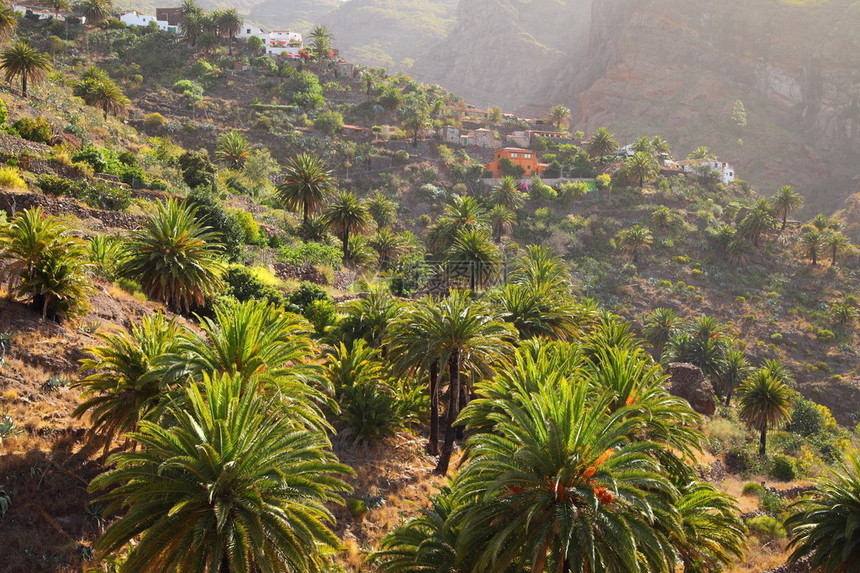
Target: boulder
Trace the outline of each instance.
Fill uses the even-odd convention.
[[[705,377],[700,368],[692,364],[686,363],[669,363],[668,368],[670,376],[670,385],[669,390],[670,394],[686,399],[694,411],[707,416],[712,416],[716,409],[716,400],[715,393],[711,384]]]

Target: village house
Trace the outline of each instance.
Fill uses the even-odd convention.
[[[499,140],[495,139],[491,130],[484,128],[479,128],[470,134],[460,135],[460,144],[466,146],[489,147],[496,147],[500,142]]]
[[[354,64],[344,61],[338,61],[335,65],[335,77],[354,77],[355,68]]]
[[[280,55],[289,58],[301,58],[300,52],[303,50],[303,45],[302,34],[287,30],[285,31],[274,31],[269,33],[262,38],[266,48],[266,54],[275,56]]]
[[[460,144],[461,131],[460,128],[452,126],[443,126],[440,131],[440,136],[442,140],[446,143],[451,144]]]
[[[164,8],[156,8],[156,20],[167,22],[169,26],[174,26],[178,28],[181,21],[181,13],[179,7],[168,7]]]
[[[37,7],[22,5],[13,5],[13,11],[22,15],[26,15],[28,11],[35,16],[37,16],[39,20],[46,20],[55,18],[60,21],[65,21],[67,17],[62,14],[54,11],[47,10],[43,7]],[[73,16],[85,24],[86,18],[82,16]]]
[[[704,159],[696,159],[674,162],[667,162],[668,166],[679,168],[682,172],[699,175],[703,175],[709,172],[717,172],[722,183],[727,185],[735,181],[735,169],[726,162]]]
[[[267,39],[264,30],[251,24],[247,22],[243,22],[242,26],[240,30],[235,37],[239,39],[247,39],[253,36],[259,37],[260,39],[265,41]]]
[[[506,174],[502,168],[503,160],[508,160],[516,167],[522,168],[524,177],[530,177],[536,174],[541,175],[548,164],[538,162],[537,155],[532,151],[527,149],[508,147],[495,152],[495,160],[486,165],[484,169],[492,174],[492,178],[500,178]]]
[[[531,130],[518,130],[506,136],[507,142],[521,147],[529,147],[533,146],[543,139],[550,139],[558,141],[572,141],[570,134],[565,132],[553,131]]]
[[[172,26],[165,20],[159,20],[154,16],[141,14],[136,11],[127,11],[122,13],[119,19],[129,27],[148,27],[151,22],[155,22],[160,31],[166,31],[174,33],[178,33],[178,26]]]

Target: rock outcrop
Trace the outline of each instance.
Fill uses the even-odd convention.
[[[716,399],[714,391],[710,383],[705,377],[699,367],[688,363],[669,363],[668,368],[670,376],[670,385],[669,390],[670,394],[683,398],[689,402],[693,410],[701,414],[709,416],[713,415],[716,409]]]

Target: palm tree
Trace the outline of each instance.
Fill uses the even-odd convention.
[[[512,231],[517,222],[516,214],[511,211],[502,205],[497,204],[488,212],[488,216],[490,223],[493,238],[496,243],[500,242],[503,235],[509,235]]]
[[[781,232],[785,229],[787,222],[787,218],[790,213],[796,211],[802,207],[803,203],[803,196],[794,191],[790,185],[784,185],[769,199],[775,211],[782,215],[782,223],[780,229]]]
[[[126,571],[300,571],[317,572],[325,569],[320,550],[335,551],[340,542],[325,524],[334,520],[325,504],[343,502],[338,494],[351,488],[334,475],[352,475],[350,467],[337,463],[323,432],[297,429],[290,419],[280,414],[271,400],[263,401],[252,384],[237,376],[206,376],[201,387],[190,385],[184,407],[169,407],[168,414],[176,423],[168,428],[145,419],[130,437],[141,445],[141,451],[122,451],[108,460],[117,466],[95,478],[90,485],[90,492],[111,490],[99,498],[110,503],[107,512],[124,511],[124,515],[110,526],[95,546],[105,554],[117,552],[138,536],[123,566]]]
[[[508,284],[500,290],[493,293],[490,298],[505,320],[517,329],[520,340],[525,340],[540,337],[559,340],[569,340],[581,333],[584,325],[582,309],[576,305],[570,297],[545,287],[534,288],[530,285],[516,284]]]
[[[599,127],[588,142],[587,150],[590,157],[601,157],[612,154],[618,149],[618,145],[612,133],[605,127]]]
[[[142,229],[134,232],[128,247],[127,257],[119,265],[118,274],[138,281],[147,297],[166,303],[171,310],[189,312],[192,305],[203,306],[207,298],[220,291],[223,285],[221,277],[225,267],[220,258],[221,248],[215,233],[198,223],[195,217],[196,210],[169,198],[166,202],[157,202],[154,210],[143,223]]]
[[[219,138],[215,151],[216,159],[232,169],[239,170],[243,168],[250,152],[250,144],[246,138],[236,131],[231,130],[222,134]]]
[[[378,255],[378,263],[380,268],[385,268],[388,263],[397,259],[406,250],[406,244],[401,235],[394,232],[386,228],[382,228],[372,235],[368,243],[370,247],[376,251]]]
[[[674,540],[673,545],[687,573],[718,573],[738,559],[742,559],[746,545],[747,530],[737,513],[736,501],[731,496],[719,491],[712,484],[693,482],[684,486],[681,490],[681,497],[675,505],[682,519],[683,535]]]
[[[57,20],[59,19],[59,14],[61,10],[69,10],[71,6],[70,0],[47,0],[44,4],[54,10],[54,19]]]
[[[366,204],[359,200],[353,192],[341,192],[325,207],[323,218],[329,229],[341,239],[344,258],[345,262],[350,257],[349,248],[350,233],[363,233],[369,230],[371,221]]]
[[[454,195],[451,203],[446,205],[443,216],[439,218],[437,222],[429,231],[428,242],[431,250],[436,253],[447,251],[452,245],[458,231],[489,230],[489,223],[486,211],[475,197]]]
[[[623,250],[632,254],[632,260],[635,265],[638,261],[638,255],[640,251],[648,251],[653,241],[653,236],[650,230],[639,225],[635,225],[629,229],[624,230],[618,233],[616,239],[619,245]]]
[[[790,417],[791,391],[788,387],[765,370],[761,368],[742,384],[739,390],[740,396],[740,407],[739,416],[749,429],[760,431],[760,440],[759,455],[764,456],[766,449],[766,434],[769,427],[777,425]]]
[[[788,546],[792,551],[788,562],[795,563],[805,557],[809,557],[808,568],[825,573],[849,573],[856,570],[860,559],[860,528],[856,527],[860,519],[860,458],[855,452],[849,455],[850,467],[817,482],[810,496],[797,502],[790,507],[795,512],[785,522],[786,528],[790,529],[792,538]]]
[[[232,49],[235,36],[240,32],[244,21],[236,9],[231,7],[221,13],[218,22],[219,31],[224,34],[229,38],[229,54],[232,55]]]
[[[550,109],[547,117],[554,126],[559,130],[566,126],[571,116],[571,113],[569,109],[563,105],[559,104]]]
[[[452,246],[446,252],[446,261],[450,264],[450,272],[459,274],[465,271],[469,271],[469,289],[473,291],[487,286],[497,274],[502,263],[500,251],[493,242],[489,232],[481,229],[462,229],[456,233]]]
[[[390,227],[395,223],[398,204],[395,201],[387,197],[377,190],[367,204],[368,211],[379,229]]]
[[[490,201],[495,205],[500,205],[511,211],[515,212],[525,203],[526,195],[518,189],[516,181],[513,177],[505,175],[501,178],[497,186],[492,189],[490,196]]]
[[[800,237],[800,244],[806,251],[810,259],[813,266],[817,265],[817,260],[819,252],[825,245],[826,238],[824,233],[816,228],[811,226],[806,229]]]
[[[52,250],[63,251],[74,246],[76,243],[67,226],[54,217],[45,217],[40,206],[23,211],[11,219],[7,225],[0,226],[0,259],[6,263],[0,269],[0,278],[5,279],[8,291],[10,295],[17,290],[23,282],[30,280],[34,277],[40,260],[45,252]]]
[[[327,198],[335,192],[335,180],[321,159],[314,155],[302,153],[291,160],[285,170],[283,179],[277,188],[280,199],[285,206],[295,211],[301,210],[302,214],[303,229],[307,240],[307,226],[309,215],[320,213]]]
[[[656,308],[646,317],[642,332],[644,340],[654,348],[657,357],[661,356],[666,345],[676,333],[681,325],[681,320],[677,313],[673,310],[668,308]]]
[[[563,258],[554,254],[551,248],[539,245],[530,245],[523,256],[519,258],[516,268],[512,272],[510,279],[513,283],[526,285],[535,290],[539,290],[543,288],[560,293],[569,292],[570,284],[568,271],[565,267]]]
[[[422,100],[412,100],[402,111],[402,121],[401,125],[404,130],[412,133],[412,146],[417,147],[419,134],[430,125],[430,110],[426,103]]]
[[[0,53],[0,68],[4,73],[4,80],[11,83],[15,78],[21,76],[22,96],[27,97],[27,90],[28,82],[38,83],[44,79],[51,66],[50,60],[47,54],[37,51],[27,41],[20,40]]]
[[[679,495],[653,454],[664,450],[652,442],[635,443],[629,439],[637,426],[633,405],[611,410],[614,394],[596,394],[586,381],[573,381],[569,350],[544,346],[534,356],[528,351],[518,352],[516,365],[500,373],[498,380],[478,384],[479,397],[463,411],[460,422],[470,435],[464,446],[464,460],[468,461],[455,482],[459,500],[475,500],[463,513],[462,530],[456,548],[480,547],[475,571],[501,571],[513,566],[517,571],[569,571],[574,572],[668,570],[675,556],[668,538],[653,531],[657,522],[670,531],[681,531],[679,514],[671,507]]]
[[[367,296],[348,302],[340,309],[345,315],[339,322],[336,328],[332,330],[332,341],[339,341],[350,347],[355,340],[363,340],[372,347],[381,349],[383,356],[387,355],[387,340],[389,331],[395,320],[403,310],[401,303],[386,291],[379,289],[371,289]]]
[[[657,172],[657,167],[656,162],[653,157],[649,154],[638,151],[624,163],[630,177],[638,180],[638,185],[641,189],[645,181],[654,177]]]
[[[156,363],[164,356],[175,351],[189,333],[173,320],[167,321],[162,313],[142,317],[141,323],[133,323],[130,332],[98,334],[102,344],[86,349],[89,356],[81,361],[80,373],[88,373],[87,377],[72,385],[82,389],[81,403],[73,412],[74,417],[83,417],[86,413],[90,421],[89,435],[92,442],[97,437],[104,440],[105,452],[116,437],[135,430],[140,420],[146,418],[170,398],[163,378],[154,373]]]
[[[631,149],[637,153],[643,153],[648,156],[653,158],[655,154],[655,149],[652,140],[646,136],[642,136],[637,139],[632,145]]]
[[[5,41],[11,37],[18,25],[18,17],[13,8],[4,6],[0,8],[0,41]],[[56,1],[64,2],[67,0],[57,0]]]
[[[835,265],[839,256],[851,250],[852,246],[848,238],[842,232],[832,232],[827,234],[824,240],[824,247],[830,251],[831,255],[831,266]]]
[[[449,401],[446,413],[444,439],[438,463],[435,471],[442,475],[446,474],[452,453],[456,431],[454,424],[462,407],[461,394],[469,395],[461,385],[461,376],[464,370],[471,373],[471,377],[489,376],[494,366],[502,363],[512,352],[511,342],[516,334],[512,327],[499,320],[496,315],[478,302],[473,301],[468,291],[453,291],[450,296],[429,308],[429,319],[425,341],[428,357],[438,356],[441,364],[448,366],[449,389]]]
[[[93,77],[85,78],[75,86],[74,93],[83,99],[86,104],[101,109],[106,120],[108,113],[118,116],[124,116],[130,104],[130,101],[115,82],[104,74],[99,77]]]
[[[716,155],[710,151],[708,147],[700,146],[690,153],[687,158],[689,160],[716,160]]]
[[[670,151],[670,147],[668,143],[663,138],[659,136],[655,136],[651,142],[651,146],[656,154],[664,154],[669,155]]]
[[[842,227],[839,221],[821,213],[819,213],[811,219],[809,224],[821,232],[832,231],[839,231]]]
[[[771,212],[771,204],[764,199],[759,201],[756,205],[741,221],[738,227],[738,232],[745,238],[752,241],[753,245],[756,247],[760,246],[760,239],[762,235],[776,231],[778,227],[778,222],[773,216]]]
[[[733,391],[747,379],[754,369],[749,364],[743,351],[731,347],[725,354],[724,362],[720,371],[717,376],[719,384],[718,385],[725,398],[725,406],[729,407]]]
[[[311,43],[317,63],[321,63],[324,59],[328,59],[332,48],[333,36],[326,26],[318,25],[313,28],[310,35]]]
[[[78,4],[78,8],[86,19],[87,24],[94,25],[99,23],[111,17],[114,7],[112,0],[83,0]]]

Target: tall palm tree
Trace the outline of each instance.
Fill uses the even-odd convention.
[[[83,99],[86,104],[101,109],[106,120],[108,113],[117,116],[124,116],[131,102],[125,95],[117,84],[105,74],[101,77],[92,77],[84,79],[75,86],[74,93]]]
[[[333,36],[327,27],[321,25],[317,25],[312,30],[310,35],[311,43],[317,63],[321,63],[324,59],[328,59],[332,48]]]
[[[244,21],[235,8],[231,7],[221,13],[218,22],[219,31],[229,38],[229,54],[232,55],[233,42],[236,34],[240,32]]]
[[[718,573],[738,559],[742,559],[746,545],[747,530],[737,513],[737,505],[735,499],[707,483],[691,482],[681,488],[681,497],[675,505],[682,519],[683,535],[673,540],[673,544],[686,573]]]
[[[352,233],[364,233],[370,229],[371,221],[366,204],[358,199],[354,193],[344,191],[335,196],[329,204],[324,208],[323,219],[330,230],[341,239],[344,261],[350,259],[349,246],[349,238]]]
[[[293,210],[302,212],[303,229],[307,240],[307,225],[309,216],[320,213],[328,197],[335,192],[335,181],[330,171],[322,160],[314,155],[302,153],[290,160],[285,170],[283,179],[277,188],[280,199],[285,206]]]
[[[811,260],[813,266],[817,265],[818,255],[825,244],[826,237],[824,233],[818,229],[810,226],[810,227],[806,229],[800,237],[800,244],[805,250]]]
[[[389,262],[397,259],[405,251],[407,246],[401,235],[386,228],[380,228],[375,234],[371,236],[368,243],[370,247],[376,251],[378,255],[378,261],[379,267],[384,269]]]
[[[630,177],[638,181],[638,186],[642,188],[646,180],[653,178],[657,173],[657,166],[656,162],[651,154],[638,151],[625,162],[625,167]]]
[[[640,252],[650,250],[650,246],[653,241],[653,235],[650,230],[639,225],[634,225],[633,227],[619,232],[616,238],[619,245],[624,251],[631,253],[634,265],[638,262],[638,256]]]
[[[594,393],[589,384],[574,380],[565,351],[552,358],[546,346],[533,357],[530,352],[519,352],[516,365],[501,372],[497,382],[480,383],[479,397],[463,411],[460,422],[470,434],[463,451],[467,463],[454,484],[462,500],[475,500],[463,513],[463,528],[456,547],[467,549],[483,536],[475,571],[500,571],[514,565],[516,570],[589,572],[598,571],[667,571],[675,558],[669,539],[653,531],[656,523],[682,536],[679,515],[672,506],[679,495],[655,457],[647,454],[664,450],[652,442],[635,443],[629,439],[637,424],[633,405],[610,410],[615,395]]]
[[[808,566],[813,570],[825,573],[849,573],[855,571],[860,560],[860,529],[857,525],[860,521],[860,457],[854,453],[849,455],[850,467],[817,482],[810,496],[797,502],[789,508],[795,512],[785,521],[786,528],[790,529],[792,539],[788,546],[792,551],[788,562],[795,563],[805,557],[809,558]]]
[[[397,202],[387,197],[377,190],[367,204],[369,213],[379,229],[387,228],[392,226],[396,220],[396,215],[398,206]]]
[[[18,17],[13,8],[4,6],[0,8],[0,41],[8,40],[12,35],[17,27],[18,23]],[[63,2],[67,0],[58,0],[57,1]]]
[[[739,390],[740,396],[740,407],[739,416],[749,429],[760,431],[760,440],[759,455],[764,456],[766,451],[766,436],[768,428],[777,425],[790,417],[791,391],[788,387],[765,370],[761,368],[742,384]]]
[[[497,186],[492,189],[490,196],[490,201],[495,205],[500,205],[512,211],[516,211],[525,203],[526,195],[518,189],[516,180],[511,176],[506,175],[501,178]]]
[[[729,408],[732,394],[750,375],[754,370],[749,364],[743,351],[735,348],[731,348],[726,352],[722,368],[717,376],[718,382],[718,386],[725,399],[725,406]]]
[[[612,133],[605,127],[601,127],[597,129],[588,142],[587,149],[589,156],[594,157],[601,157],[612,154],[618,149],[618,145]]]
[[[170,398],[163,378],[154,372],[156,363],[167,354],[174,352],[182,341],[188,336],[188,332],[173,320],[168,321],[162,313],[142,317],[141,323],[133,324],[130,332],[99,334],[101,344],[87,349],[88,358],[82,359],[80,371],[88,376],[72,385],[82,389],[81,402],[72,414],[76,417],[88,415],[90,422],[88,433],[91,441],[98,439],[104,440],[105,452],[116,437],[135,430],[140,420],[148,417]]]
[[[99,23],[111,17],[114,7],[112,0],[81,0],[77,7],[85,17],[87,24],[94,25]]]
[[[511,283],[491,294],[491,300],[502,316],[518,330],[520,340],[525,340],[540,337],[549,339],[568,340],[581,333],[584,326],[582,310],[571,298],[563,293],[544,287],[535,288],[529,285]]]
[[[217,571],[222,573],[245,571],[323,571],[322,547],[333,551],[341,544],[327,526],[334,519],[325,504],[342,502],[339,493],[351,489],[335,475],[352,475],[350,467],[337,463],[323,432],[297,429],[290,419],[279,413],[272,401],[260,398],[253,384],[235,375],[206,376],[201,387],[190,385],[184,407],[169,407],[168,414],[176,423],[168,428],[145,419],[130,437],[141,445],[141,451],[123,451],[109,458],[116,467],[95,478],[90,485],[90,492],[110,490],[99,498],[110,502],[108,513],[123,509],[125,514],[108,528],[95,547],[106,554],[118,551],[136,537],[140,540],[131,547],[123,569],[127,571]]]
[[[716,156],[709,148],[704,146],[700,146],[694,150],[688,155],[687,160],[715,160]]]
[[[456,433],[454,423],[462,407],[461,394],[468,396],[469,392],[461,387],[463,371],[469,372],[471,377],[486,377],[491,374],[494,366],[500,366],[513,351],[511,342],[516,335],[514,329],[500,320],[494,313],[472,298],[468,291],[454,291],[449,297],[429,307],[430,324],[426,336],[427,356],[438,356],[441,364],[448,366],[449,400],[446,413],[444,439],[439,460],[435,471],[443,475],[447,472],[451,457]]]
[[[563,105],[559,104],[550,109],[547,117],[555,127],[559,130],[566,126],[571,116],[571,113],[569,109]]]
[[[488,213],[493,239],[497,243],[501,242],[502,236],[510,234],[517,222],[516,214],[502,205],[495,205]]]
[[[215,152],[216,159],[232,169],[239,170],[243,168],[245,163],[249,156],[251,149],[250,144],[246,138],[236,131],[232,130],[224,133],[219,137],[216,147]]]
[[[511,282],[528,286],[533,289],[538,290],[543,288],[560,293],[565,293],[570,291],[569,273],[565,266],[563,258],[554,254],[551,248],[539,245],[531,245],[526,248],[524,255],[520,257],[510,277]]]
[[[149,297],[167,304],[173,311],[190,311],[192,305],[203,306],[207,297],[220,291],[223,285],[221,277],[225,267],[220,257],[221,248],[215,233],[197,222],[195,216],[196,210],[169,198],[166,202],[157,202],[154,210],[142,224],[142,229],[135,231],[129,244],[126,258],[119,264],[118,273],[139,282],[144,293]]]
[[[835,265],[839,257],[843,254],[851,250],[852,246],[850,240],[842,233],[837,231],[827,234],[824,240],[824,247],[830,251],[831,255],[831,266]]]
[[[435,253],[440,254],[446,251],[451,247],[458,232],[476,230],[488,230],[489,224],[486,211],[475,197],[454,195],[450,204],[445,205],[444,213],[429,231],[428,242],[430,249]]]
[[[676,311],[668,308],[656,308],[646,317],[643,329],[643,339],[654,348],[657,357],[661,356],[666,345],[676,333],[679,329],[681,325],[681,320]]]
[[[778,227],[778,221],[773,217],[770,203],[766,200],[762,198],[755,206],[741,221],[738,227],[738,232],[745,238],[752,241],[753,245],[757,247],[760,246],[760,239],[762,235],[776,231]]]
[[[802,207],[803,203],[803,196],[793,190],[790,185],[785,185],[780,188],[770,199],[774,209],[782,217],[782,221],[780,231],[785,229],[787,222],[787,218],[790,213],[796,211]]]
[[[479,229],[461,229],[455,236],[453,243],[446,253],[446,260],[449,265],[449,273],[458,278],[463,272],[468,272],[469,289],[474,291],[485,287],[498,275],[502,263],[501,254],[498,247],[494,243],[488,231]]]
[[[22,95],[27,98],[27,92],[28,82],[37,83],[43,80],[52,66],[48,55],[35,49],[26,41],[20,40],[0,53],[0,68],[3,72],[5,81],[10,83],[17,77],[21,77]]]

